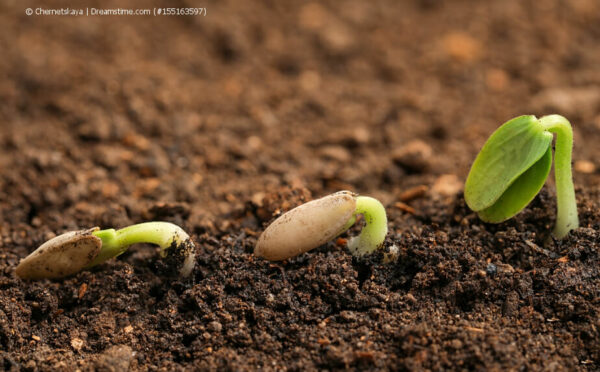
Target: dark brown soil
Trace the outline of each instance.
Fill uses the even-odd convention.
[[[207,17],[98,16],[94,17],[25,16],[25,2],[3,2],[0,6],[0,281],[0,370],[52,371],[95,370],[325,370],[344,369],[411,370],[598,370],[600,366],[600,171],[600,3],[594,0],[508,1],[398,1],[306,3],[302,1],[206,1]],[[524,113],[565,115],[572,121],[575,133],[574,167],[581,226],[561,242],[551,239],[555,205],[552,181],[525,211],[502,225],[485,225],[465,205],[461,189],[472,160],[489,134],[503,121]],[[362,262],[352,258],[341,239],[284,263],[269,263],[251,255],[258,235],[270,220],[301,202],[343,189],[377,197],[388,207],[390,232],[385,246],[399,246],[398,263],[382,265],[380,253]],[[190,280],[179,281],[151,247],[135,246],[117,260],[61,281],[22,282],[13,274],[18,261],[56,233],[95,226],[116,228],[153,219],[172,221],[189,231],[197,243],[197,265]],[[140,7],[116,2],[97,2],[97,7]],[[194,2],[175,1],[172,6],[200,6]]]

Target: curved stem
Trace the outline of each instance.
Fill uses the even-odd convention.
[[[120,230],[110,229],[96,231],[93,234],[102,240],[102,247],[100,252],[96,258],[88,265],[88,268],[102,263],[125,252],[130,245],[138,243],[148,243],[158,245],[161,249],[161,256],[166,256],[166,249],[170,248],[174,243],[178,246],[190,245],[191,241],[189,235],[177,225],[166,222],[147,222],[126,227]],[[185,252],[186,256],[184,266],[181,270],[182,275],[188,275],[193,267],[193,263],[194,256],[192,248],[185,246]]]
[[[570,231],[579,227],[579,223],[571,167],[571,162],[573,143],[573,134],[571,126],[568,120],[562,116],[558,115],[549,115],[541,118],[540,122],[546,130],[552,133],[556,133],[555,156],[554,154],[555,167],[554,165],[557,200],[557,213],[556,224],[553,233],[558,238],[564,238]]]
[[[384,206],[376,199],[364,196],[360,196],[356,198],[356,206],[355,215],[362,214],[366,223],[359,236],[353,238],[349,241],[348,246],[352,253],[359,256],[375,251],[378,247],[382,245],[388,232],[387,222],[387,218]]]

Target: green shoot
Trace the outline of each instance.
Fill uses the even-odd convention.
[[[571,126],[567,119],[559,115],[548,115],[540,119],[540,123],[543,125],[544,129],[552,133],[556,133],[555,156],[555,179],[557,199],[557,214],[556,223],[554,229],[554,235],[561,238],[567,235],[570,230],[578,228],[579,224],[576,201],[572,176],[571,163],[573,143],[573,135]]]
[[[559,115],[549,115],[538,120],[535,116],[520,116],[505,123],[491,135],[474,161],[465,185],[465,199],[469,207],[476,212],[482,220],[492,223],[499,223],[511,218],[525,208],[542,188],[548,177],[552,164],[552,133],[556,133],[555,170],[557,201],[557,219],[553,234],[559,238],[563,238],[573,229],[578,227],[577,209],[571,171],[571,156],[573,141],[571,125],[565,118]]]
[[[183,277],[189,275],[194,265],[193,245],[190,238],[186,232],[178,226],[167,222],[147,222],[134,225],[117,230],[113,229],[99,230],[92,234],[102,239],[102,249],[96,258],[90,263],[88,267],[92,267],[102,263],[111,258],[116,257],[125,252],[129,246],[139,243],[148,243],[158,245],[161,249],[160,256],[165,257],[167,253],[167,249],[173,248],[183,251],[185,259],[180,273]]]
[[[348,246],[352,253],[357,256],[365,255],[374,251],[381,246],[388,232],[387,223],[387,218],[385,209],[381,203],[376,199],[364,196],[358,196],[356,199],[356,207],[354,215],[362,214],[365,220],[365,226],[358,237],[354,237],[349,241]]]

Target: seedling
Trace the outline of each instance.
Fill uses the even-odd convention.
[[[194,244],[188,234],[178,226],[167,222],[148,222],[130,226],[118,230],[112,229],[100,230],[96,227],[92,229],[68,232],[58,236],[46,242],[19,263],[16,269],[16,274],[24,279],[61,278],[74,274],[84,269],[89,269],[123,253],[133,244],[140,243],[149,243],[158,245],[161,249],[161,256],[164,257],[168,254],[174,257],[180,265],[179,274],[184,277],[190,274],[195,264]]]
[[[558,238],[563,238],[572,230],[577,228],[579,223],[571,169],[571,158],[573,143],[572,129],[568,120],[560,115],[549,115],[539,119],[531,115],[517,117],[506,122],[491,135],[474,161],[465,185],[465,199],[469,207],[478,213],[479,217],[486,222],[499,223],[511,218],[525,208],[540,191],[549,175],[552,164],[552,147],[553,133],[556,133],[555,156],[555,177],[557,201],[557,216],[553,234]]]
[[[278,218],[263,232],[259,238],[254,251],[255,255],[274,261],[287,259],[316,248],[346,231],[355,223],[357,214],[363,215],[366,223],[360,235],[349,240],[348,247],[354,256],[361,256],[374,251],[382,245],[387,233],[387,218],[385,210],[382,204],[374,198],[363,196],[358,196],[348,191],[343,191],[303,204],[287,212]]]

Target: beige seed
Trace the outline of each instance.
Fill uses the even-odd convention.
[[[97,227],[91,229],[67,232],[48,241],[43,244],[20,262],[16,269],[16,274],[23,279],[62,278],[78,272],[84,268],[97,256],[101,249],[102,245],[101,239],[91,234],[98,229]]]
[[[351,219],[356,208],[356,199],[354,194],[348,191],[343,191],[303,204],[287,212],[274,221],[260,236],[254,251],[255,255],[272,261],[277,261],[291,258],[313,249],[331,240],[341,233]]]

